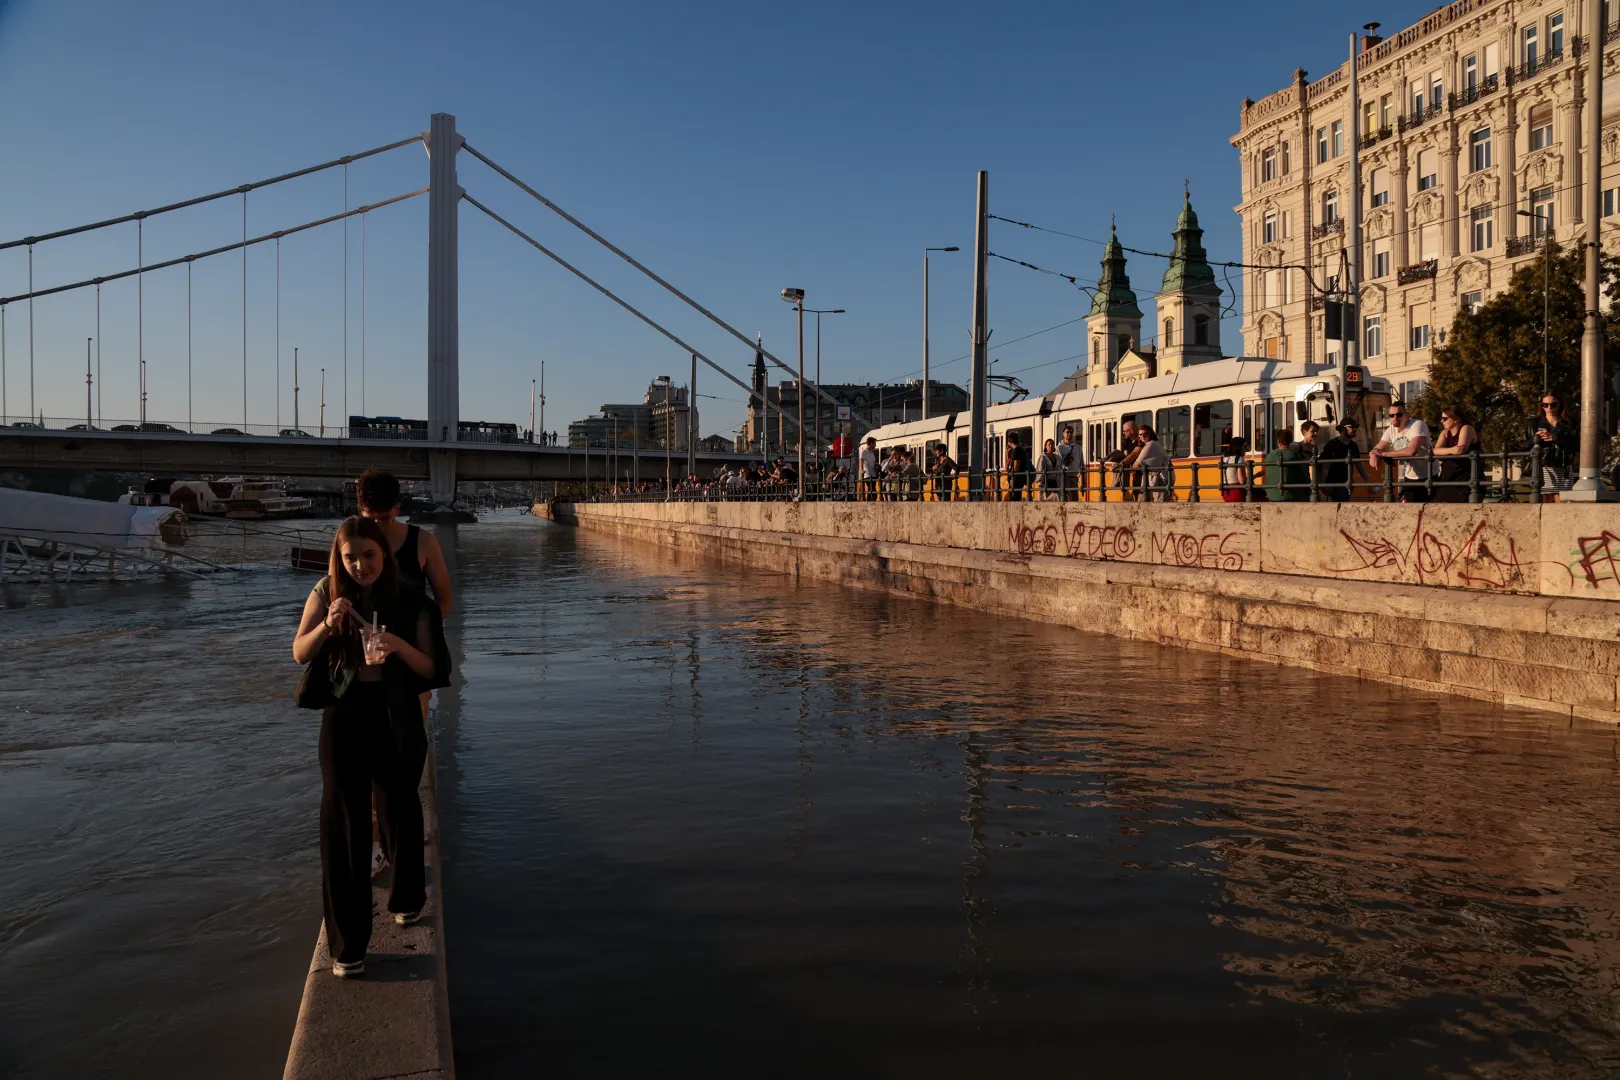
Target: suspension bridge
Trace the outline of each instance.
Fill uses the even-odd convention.
[[[695,440],[673,461],[663,447],[626,448],[604,452],[523,442],[486,441],[464,431],[460,408],[459,211],[463,201],[646,325],[695,362],[699,360],[756,401],[767,420],[775,406],[753,386],[470,194],[458,182],[458,159],[464,152],[631,266],[740,342],[751,362],[756,353],[797,380],[798,371],[465,140],[451,114],[435,113],[426,132],[258,181],[144,210],[0,243],[0,251],[27,248],[28,290],[0,298],[0,468],[169,473],[247,473],[288,476],[350,476],[367,467],[388,468],[403,478],[427,480],[435,503],[452,506],[458,481],[657,477],[666,466],[707,474],[721,464],[750,460],[748,455],[699,452]],[[283,238],[369,214],[425,195],[427,199],[426,427],[422,438],[357,437],[347,423],[325,424],[315,425],[299,417],[295,376],[293,424],[282,429],[278,386],[274,425],[250,423],[246,252],[263,244],[276,248],[277,367],[283,362],[279,337],[280,245]],[[242,421],[197,423],[191,416],[191,273],[195,263],[242,252]],[[96,333],[86,339],[85,412],[76,416],[47,416],[37,407],[33,305],[40,298],[94,289]],[[147,274],[184,267],[187,281],[187,418],[147,419],[143,286]],[[101,409],[99,369],[101,286],[132,278],[137,286],[136,351],[141,377],[138,417],[108,422]],[[34,248],[62,239],[133,223],[137,233],[137,265],[61,284],[34,287]],[[153,217],[233,197],[242,198],[242,239],[148,265],[142,256],[145,223]],[[345,170],[344,211],[257,235],[247,234],[247,198],[250,192],[336,168]],[[361,206],[347,207],[347,169],[351,163],[420,143],[428,152],[428,184]],[[28,319],[28,411],[20,417],[9,400],[7,316],[24,305]],[[347,393],[348,299],[347,241],[344,250],[344,397]],[[837,401],[808,380],[806,388],[832,406]],[[364,402],[364,347],[360,378]]]

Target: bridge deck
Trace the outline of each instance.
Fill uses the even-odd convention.
[[[610,450],[495,443],[209,435],[142,432],[97,432],[0,428],[0,470],[54,470],[184,476],[207,474],[319,477],[352,477],[367,468],[385,469],[406,480],[429,480],[429,465],[435,456],[454,452],[456,477],[464,481],[547,481],[610,477]],[[642,479],[663,478],[665,463],[664,450],[618,451],[616,473],[622,477],[635,473],[635,457],[640,458],[639,475]],[[698,453],[698,471],[705,476],[721,465],[757,460],[749,455]],[[671,459],[677,476],[685,469],[686,453],[677,451]]]

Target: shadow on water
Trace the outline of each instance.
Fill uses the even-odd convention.
[[[806,1076],[1193,1075],[1605,1075],[1619,1063],[1612,1000],[1617,852],[1614,733],[1480,705],[820,585],[805,585],[543,525],[503,533],[482,524],[457,540],[465,598],[454,623],[465,657],[460,688],[440,701],[441,796],[454,1031],[462,1077],[639,1075],[651,1072]]]

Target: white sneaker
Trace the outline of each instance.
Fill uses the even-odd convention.
[[[423,911],[419,908],[417,911],[405,913],[393,913],[393,919],[396,925],[405,926],[414,924],[422,918]]]
[[[335,976],[341,978],[351,978],[363,975],[365,969],[364,960],[346,963],[334,961],[332,971]]]

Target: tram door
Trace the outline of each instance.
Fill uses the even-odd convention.
[[[1241,404],[1239,422],[1240,432],[1251,452],[1268,453],[1274,446],[1276,429],[1282,425],[1282,401],[1274,402],[1268,397],[1244,398]],[[1272,412],[1278,413],[1274,421]]]

